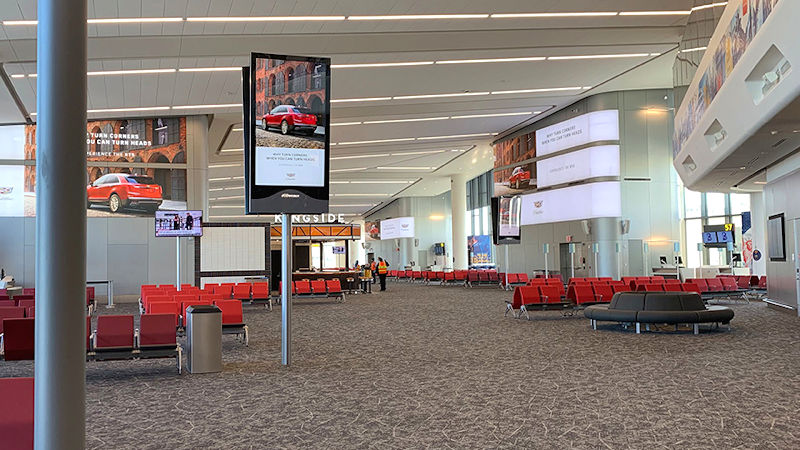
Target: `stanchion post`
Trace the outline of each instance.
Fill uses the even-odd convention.
[[[549,278],[548,262],[549,256],[549,243],[544,243],[543,245],[543,249],[545,264],[545,279]]]
[[[181,258],[180,237],[176,237],[176,287],[179,292],[181,289],[181,275],[180,277],[181,269]]]
[[[289,366],[291,362],[291,295],[292,275],[291,271],[292,265],[292,233],[291,214],[282,214],[282,257],[281,268],[282,272],[281,305],[281,351],[282,365]]]

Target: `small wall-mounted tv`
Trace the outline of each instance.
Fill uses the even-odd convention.
[[[191,211],[187,210],[175,211],[171,211],[157,210],[155,217],[155,237],[199,237],[203,235],[202,224],[202,211]]]
[[[785,221],[784,214],[782,213],[768,217],[767,230],[768,250],[769,261],[786,261],[785,244]]]

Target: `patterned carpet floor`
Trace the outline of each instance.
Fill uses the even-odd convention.
[[[388,292],[348,296],[346,303],[305,300],[294,303],[294,364],[288,368],[280,366],[280,312],[247,305],[244,317],[251,331],[249,348],[229,336],[223,336],[224,371],[218,374],[178,375],[173,360],[87,362],[87,440],[89,448],[538,448],[715,448],[798,448],[800,444],[800,322],[796,317],[768,309],[764,303],[736,304],[731,331],[680,332],[660,331],[638,335],[607,324],[594,332],[580,313],[568,318],[557,312],[533,313],[531,321],[503,317],[504,303],[511,293],[489,288],[472,289],[390,283]],[[33,376],[32,362],[0,362],[0,376]],[[134,313],[134,304],[121,304],[113,313]]]

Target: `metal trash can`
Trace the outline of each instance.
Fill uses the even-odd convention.
[[[222,324],[221,311],[217,306],[209,305],[194,305],[187,308],[188,323],[187,327],[188,365],[190,373],[210,373],[222,371]]]

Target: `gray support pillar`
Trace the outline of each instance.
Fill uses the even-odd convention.
[[[281,266],[282,270],[281,307],[281,348],[282,364],[286,366],[291,365],[291,312],[292,300],[291,296],[292,276],[292,231],[291,214],[282,214],[282,261]]]
[[[466,189],[467,177],[461,174],[451,176],[451,198],[452,230],[453,246],[452,253],[454,258],[453,265],[453,269],[458,270],[468,269],[467,252],[467,242],[466,219],[467,221]]]
[[[599,244],[599,252],[597,256],[597,267],[595,267],[596,276],[607,277],[620,278],[619,267],[619,263],[620,253],[616,253],[616,243],[621,242],[620,225],[620,218],[599,218],[591,220],[592,240]],[[587,257],[595,258],[591,252]]]
[[[86,267],[86,184],[87,1],[38,0],[37,63],[37,97],[36,208],[36,273],[35,388],[34,444],[36,449],[85,449]]]

